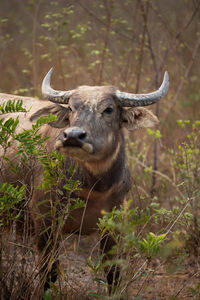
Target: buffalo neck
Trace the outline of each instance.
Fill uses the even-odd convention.
[[[69,170],[69,166],[71,165],[72,167],[76,165],[76,170],[73,175],[73,179],[75,180],[79,180],[81,183],[81,188],[91,189],[90,188],[99,192],[104,192],[108,190],[114,185],[118,183],[123,180],[127,180],[127,178],[129,182],[129,172],[128,168],[126,164],[125,145],[125,142],[121,143],[119,151],[117,156],[110,167],[106,172],[99,174],[95,175],[86,168],[84,164],[77,164],[75,160],[71,158],[68,157],[66,158],[65,167],[66,170]],[[68,179],[70,175],[69,171],[66,172],[66,176]]]

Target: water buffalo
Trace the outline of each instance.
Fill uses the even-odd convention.
[[[86,208],[82,208],[72,211],[70,218],[66,218],[65,223],[62,228],[63,233],[80,232],[84,234],[89,234],[94,231],[102,210],[111,211],[114,206],[119,207],[123,202],[131,186],[129,170],[126,159],[124,135],[124,129],[132,130],[153,126],[158,123],[157,117],[151,112],[143,107],[156,103],[167,93],[169,83],[167,71],[165,73],[163,82],[158,90],[147,94],[133,94],[119,91],[114,86],[81,86],[76,89],[68,91],[58,91],[51,88],[50,81],[53,70],[52,68],[43,79],[42,92],[45,98],[54,103],[50,106],[48,102],[32,100],[29,106],[33,106],[31,118],[27,115],[23,117],[25,122],[22,127],[27,127],[42,115],[46,116],[51,113],[57,116],[57,120],[49,125],[43,125],[42,134],[49,137],[45,144],[48,150],[56,149],[65,155],[65,165],[63,172],[68,176],[69,165],[77,164],[77,168],[73,178],[81,181],[81,190],[75,192],[75,196],[84,200],[87,204]],[[49,242],[53,235],[51,228],[52,220],[47,214],[55,195],[46,193],[36,188],[43,180],[43,171],[39,163],[35,168],[34,187],[31,201],[29,205],[35,229],[37,249],[39,253],[41,273],[48,270],[44,286],[47,290],[50,281],[54,282],[57,277],[57,260],[48,255],[52,248]],[[106,253],[110,250],[114,242],[108,234],[100,241],[101,249]],[[110,285],[113,281],[114,268],[107,273],[107,280]],[[65,196],[66,190],[62,189],[64,182],[60,188]]]

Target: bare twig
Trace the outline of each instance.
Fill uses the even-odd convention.
[[[186,283],[185,281],[184,284],[182,286],[174,296],[174,299],[178,298],[177,297],[182,291],[186,286],[185,282]],[[200,271],[199,271],[194,274],[188,279],[187,280],[187,285],[189,281],[190,281],[196,276],[200,274]]]
[[[33,89],[34,95],[36,94],[37,84],[37,59],[36,54],[37,56],[36,40],[37,36],[36,38],[37,25],[38,21],[37,21],[39,9],[41,4],[42,0],[39,0],[36,4],[36,5],[34,9],[33,22],[32,39],[32,53],[33,61],[32,65],[33,73],[33,83],[34,91]]]
[[[165,179],[166,180],[171,183],[171,184],[177,191],[182,199],[186,200],[185,196],[184,195],[173,181],[166,175],[159,171],[152,170],[154,171],[151,172],[155,172],[158,175]],[[136,157],[132,157],[130,158],[134,160],[143,167],[146,168],[148,168],[148,166],[142,162],[137,158]]]
[[[93,185],[90,190],[88,194],[87,198],[85,202],[85,206],[83,212],[82,219],[81,217],[81,222],[79,230],[79,235],[77,245],[77,247],[79,247],[81,235],[83,223],[85,216],[87,206],[90,195],[93,190],[98,182],[103,178],[99,178]]]
[[[12,266],[13,266],[10,282],[10,291],[13,291],[14,284],[15,278],[15,270],[14,266],[16,258],[17,251],[16,250],[17,246],[15,245],[17,245],[16,240],[16,220],[14,220],[13,223],[12,228],[13,242],[13,246],[12,261]]]
[[[79,6],[83,8],[87,13],[90,16],[94,19],[99,23],[106,27],[107,25],[108,24],[101,19],[90,9],[85,5],[84,6],[83,1],[79,0],[78,1]],[[133,39],[133,38],[125,34],[118,30],[113,26],[111,26],[111,29],[119,36],[128,40],[132,41]]]
[[[120,293],[121,294],[125,293],[124,292],[128,287],[137,277],[142,271],[148,262],[148,260],[147,258],[139,269],[133,276],[125,285],[124,287]]]
[[[152,41],[150,33],[148,29],[147,22],[147,18],[145,14],[143,13],[144,23],[145,21],[147,34],[148,40],[148,46],[151,56],[153,63],[155,75],[155,84],[156,88],[158,88],[159,82],[159,72],[158,70],[156,56],[153,48]],[[159,151],[159,147],[157,139],[155,137],[154,142],[154,147],[153,166],[153,170],[156,171],[158,170],[158,163]],[[156,172],[153,172],[152,175],[152,182],[151,193],[152,197],[155,193],[156,177]],[[156,115],[159,119],[159,104],[157,101],[156,106]],[[143,12],[145,11],[141,3],[141,5]]]
[[[164,126],[166,121],[168,118],[171,111],[174,107],[177,101],[179,95],[184,86],[184,84],[188,78],[192,67],[195,62],[195,59],[198,53],[200,46],[200,37],[199,37],[193,51],[191,60],[189,62],[183,77],[180,83],[172,100],[171,101],[172,104],[171,104],[170,108],[169,108],[162,125],[162,127]]]
[[[146,6],[146,10],[144,7],[141,0],[140,6],[141,12],[141,13],[143,17],[144,22],[143,29],[142,38],[140,46],[139,58],[138,63],[137,71],[136,82],[136,86],[135,91],[137,94],[139,90],[140,78],[142,65],[144,52],[145,38],[147,30],[147,23],[149,7],[149,1],[147,1]]]
[[[188,200],[187,201],[185,205],[179,214],[173,222],[171,226],[169,223],[170,226],[166,233],[167,236],[171,231],[172,229],[181,217],[191,201],[191,199],[190,199]]]
[[[168,59],[172,54],[172,52],[177,45],[178,45],[179,41],[179,39],[184,32],[188,29],[195,17],[199,10],[200,6],[200,0],[195,7],[195,8],[191,16],[188,21],[185,25],[175,36],[171,41],[170,45],[169,46],[166,50],[165,54],[161,63],[159,67],[160,72],[162,72],[165,65]]]
[[[112,1],[110,6],[107,0],[103,0],[106,11],[106,28],[104,44],[102,53],[101,58],[100,68],[99,75],[98,85],[102,84],[103,76],[104,67],[106,58],[106,54],[108,49],[109,35],[110,35],[111,21],[112,3]]]

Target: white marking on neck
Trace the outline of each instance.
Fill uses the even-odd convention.
[[[114,153],[106,159],[99,161],[98,160],[94,162],[87,162],[85,163],[85,167],[94,175],[100,175],[107,172],[110,169],[117,157],[120,149],[121,144],[119,141],[118,143]]]

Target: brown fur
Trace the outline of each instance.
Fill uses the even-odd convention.
[[[120,149],[121,144],[119,143],[118,143],[116,148],[113,154],[109,157],[108,158],[101,161],[98,161],[85,163],[86,168],[93,174],[95,175],[99,175],[107,172],[111,167],[113,163],[117,157],[118,154]]]

